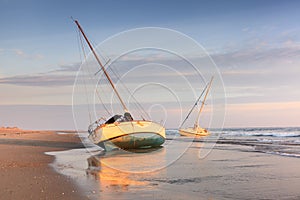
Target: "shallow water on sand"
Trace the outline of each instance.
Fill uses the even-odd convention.
[[[83,190],[89,199],[134,199],[138,198],[149,199],[269,199],[300,199],[300,173],[298,169],[300,165],[300,159],[296,157],[285,156],[281,154],[275,154],[274,145],[251,138],[233,139],[221,137],[215,145],[214,137],[203,140],[199,138],[192,143],[189,139],[178,137],[173,137],[166,141],[165,147],[149,152],[136,152],[114,151],[105,153],[98,148],[90,144],[88,148],[56,152],[50,152],[46,154],[55,155],[56,159],[52,166],[60,173],[72,177]],[[269,148],[274,151],[265,151]],[[182,157],[179,151],[183,151]]]

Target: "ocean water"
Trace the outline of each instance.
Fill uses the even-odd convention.
[[[237,144],[247,146],[253,146],[255,151],[280,155],[281,156],[285,156],[300,157],[300,127],[268,127],[266,128],[234,128],[214,129],[210,130],[211,136],[204,139],[200,140],[195,139],[195,142],[207,142],[223,144]],[[170,129],[166,131],[167,136],[171,139],[180,135],[176,129]]]
[[[224,129],[221,131],[215,130],[215,134],[222,133],[218,142],[221,143],[234,143],[234,142],[238,144],[252,146],[254,149],[254,151],[265,153],[274,154],[281,156],[287,156],[296,157],[300,158],[300,127],[291,127],[285,128],[279,127],[281,128],[246,128]]]
[[[79,186],[88,199],[134,199],[138,198],[147,199],[300,199],[300,128],[228,128],[209,130],[212,134],[208,137],[200,138],[191,138],[181,137],[176,129],[170,129],[166,131],[167,139],[163,147],[152,151],[135,153],[118,150],[104,153],[102,149],[90,143],[85,132],[79,134],[87,148],[56,152],[50,152],[46,153],[56,157],[55,161],[51,164],[56,171],[72,178]]]

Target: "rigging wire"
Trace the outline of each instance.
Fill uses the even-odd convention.
[[[106,64],[107,66],[106,70],[110,70],[115,76],[119,82],[120,85],[126,90],[130,97],[134,100],[133,103],[139,113],[144,120],[143,114],[144,116],[145,114],[147,118],[150,119],[150,117],[143,107],[141,105],[137,100],[133,94],[131,92],[124,82],[122,81],[120,77],[121,77],[120,74],[113,69],[114,65],[110,64],[109,65],[110,59],[104,54],[102,54],[98,52],[98,54],[103,60]],[[103,70],[102,69],[98,71],[95,73],[100,73],[98,72]],[[105,50],[101,50],[102,53]],[[97,48],[99,48],[98,46]]]
[[[98,48],[94,50],[98,53],[97,54],[101,59],[102,60],[105,62],[104,67],[109,64],[110,59],[108,58],[103,54],[98,52],[97,49],[101,48],[100,47],[96,47]],[[100,77],[104,75],[104,73],[102,69],[101,67],[96,73],[93,74],[96,75],[102,72],[102,74],[100,74]],[[100,95],[98,94],[97,94],[99,97],[107,113],[108,112],[111,116],[112,114],[108,111],[107,107],[106,107],[101,99]],[[111,83],[105,78],[100,80],[104,81],[104,83],[109,85]],[[94,46],[96,46],[91,40],[90,43]],[[103,92],[104,96],[106,93],[107,92]],[[101,50],[101,52],[103,51],[105,50]],[[119,107],[122,108],[122,106]],[[104,91],[103,89],[102,91]],[[108,98],[109,100],[109,97]]]
[[[150,116],[148,114],[137,100],[120,78],[120,76],[116,71],[112,69],[111,65],[108,65],[107,69],[109,69],[116,77],[120,83],[126,90],[130,96],[134,101],[134,105],[137,109],[139,113],[140,113],[142,118],[144,119],[143,115],[146,115],[150,120]],[[101,102],[103,106],[107,113],[111,115],[111,114],[105,105],[100,96],[96,87],[96,91],[98,98]],[[106,59],[105,56],[102,54],[98,53],[98,54],[106,63],[106,65],[109,61],[111,59]],[[102,72],[102,76],[104,72],[102,69],[101,69],[96,73]],[[82,38],[81,34],[80,37],[81,43],[83,46]],[[106,83],[110,83],[107,81],[106,79]],[[89,74],[91,75],[90,71]],[[106,61],[107,60],[108,60],[108,62]]]
[[[98,91],[97,87],[96,86],[95,91],[97,96],[104,108],[106,112],[110,115],[111,115],[111,114],[105,105]],[[84,45],[82,37],[82,35],[81,35],[79,30],[78,30],[80,41],[82,49],[82,51],[84,55],[85,60],[87,60],[87,57],[85,53]],[[87,67],[88,75],[89,75],[91,79],[95,78],[93,77],[91,71],[90,73],[88,62],[86,63]],[[90,109],[89,112],[90,114]],[[84,84],[86,84],[85,82]],[[86,88],[86,85],[85,86]]]
[[[207,84],[198,98],[193,106],[190,110],[188,114],[180,126],[180,128],[181,128],[188,118],[192,112],[195,107],[196,107],[202,96],[207,88],[209,84],[208,82]]]
[[[102,93],[101,91],[102,96],[106,96],[106,99],[110,99],[109,98],[105,91],[105,90],[100,86],[105,84],[109,85],[110,83],[105,79],[99,79],[99,83],[97,88],[96,89],[96,93],[104,108],[107,113],[111,116],[113,115],[111,113],[103,101],[99,93],[98,89],[102,91]],[[105,82],[102,85],[101,81]],[[100,76],[101,77],[103,74]]]
[[[83,63],[82,55],[81,52],[82,52],[84,56],[84,60],[86,58],[84,48],[82,44],[81,36],[79,31],[78,29],[78,34],[77,38],[79,51],[80,52],[80,56],[81,64]],[[86,96],[85,94],[88,105],[89,121],[91,124],[92,120],[90,108],[90,103],[88,95],[88,91],[87,90],[85,78],[83,78],[84,85]],[[80,48],[81,46],[81,50]]]
[[[150,118],[150,116],[148,114],[137,100],[133,94],[131,93],[129,89],[124,83],[121,79],[119,73],[114,70],[110,66],[110,71],[112,71],[112,73],[116,76],[120,83],[126,90],[128,92],[129,96],[130,97],[135,101],[133,102],[135,106],[141,115],[142,119],[144,114],[146,115],[149,120]]]

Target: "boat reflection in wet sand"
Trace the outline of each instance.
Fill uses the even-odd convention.
[[[144,181],[140,181],[131,179],[129,173],[123,172],[112,168],[106,165],[101,163],[101,162],[98,157],[92,156],[88,159],[88,164],[87,175],[91,176],[97,180],[98,182],[99,180],[100,191],[112,190],[116,190],[117,189],[123,191],[127,191],[130,185],[131,186],[143,186],[148,184]]]
[[[152,187],[144,178],[151,177],[155,172],[140,173],[144,169],[145,171],[150,170],[146,168],[151,165],[148,163],[155,164],[164,164],[165,149],[162,147],[160,148],[138,149],[133,150],[132,149],[133,153],[126,151],[120,150],[116,150],[108,152],[104,151],[97,155],[92,156],[87,159],[88,165],[86,172],[88,176],[98,181],[100,191],[109,191],[114,192],[118,190],[127,191],[131,187],[143,186],[143,190],[146,186]]]

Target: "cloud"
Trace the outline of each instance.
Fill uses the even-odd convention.
[[[257,67],[255,66],[264,63],[269,63],[286,62],[284,63],[292,62],[299,59],[300,48],[299,37],[300,28],[288,29],[279,32],[279,28],[269,25],[260,28],[255,34],[249,34],[252,28],[246,27],[243,30],[246,38],[238,42],[238,41],[233,42],[229,40],[222,48],[221,46],[219,53],[211,52],[211,55],[216,62],[222,67],[229,66],[233,64],[238,64],[242,68],[248,68],[250,65],[252,69]],[[271,68],[271,66],[266,66],[267,68]]]
[[[0,47],[0,54],[9,53],[13,53],[14,56],[20,57],[25,59],[29,59],[38,60],[44,59],[45,56],[41,54],[37,53],[35,54],[31,54],[27,53],[24,51],[20,49],[1,49]]]
[[[292,89],[295,84],[300,84],[299,79],[297,76],[300,72],[299,64],[300,66],[300,45],[296,42],[292,40],[286,40],[276,45],[272,45],[266,42],[259,40],[259,41],[246,45],[242,49],[234,48],[230,51],[225,51],[222,53],[216,53],[211,55],[219,68],[226,86],[242,86],[247,87],[252,86],[263,87],[267,89],[272,88],[277,88],[282,85],[290,85]]]
[[[14,51],[16,55],[20,56],[25,57],[25,53],[21,50],[19,49],[15,49],[12,51]]]
[[[74,64],[67,65],[63,65],[56,69],[51,71],[36,74],[20,75],[8,77],[4,77],[0,78],[0,84],[20,85],[23,86],[44,86],[49,87],[64,86],[73,85],[78,68],[79,64],[78,63],[74,63]],[[22,51],[18,53],[22,54]]]
[[[194,71],[188,71],[183,62],[171,60],[170,59],[169,64],[167,60],[161,61],[164,65],[157,63],[147,63],[147,61],[139,60],[125,60],[115,64],[108,68],[107,71],[114,82],[117,83],[121,77],[124,84],[136,83],[153,82],[178,82],[178,78],[183,77],[188,77],[192,79],[199,77]],[[49,87],[58,86],[73,85],[77,73],[80,68],[80,63],[74,63],[67,65],[61,65],[60,67],[53,70],[42,73],[34,74],[20,75],[0,78],[0,84],[6,84],[26,86],[45,86]],[[105,79],[103,73],[101,72],[95,76],[94,73],[100,69],[95,63],[90,63],[89,66],[83,66],[84,70],[82,68],[79,74],[79,79],[91,79],[78,82],[82,84],[84,83],[96,84],[99,80]],[[106,83],[105,81],[101,81],[102,83]]]
[[[248,27],[246,27],[242,29],[243,32],[247,32],[251,29]]]
[[[62,72],[77,72],[79,70],[81,63],[77,62],[77,63],[66,64],[62,65],[58,68],[51,71],[45,72],[45,74],[53,73]]]
[[[15,54],[16,55],[23,58],[29,59],[40,60],[44,58],[45,57],[41,54],[29,54],[20,49],[12,49],[12,50]]]
[[[74,76],[70,75],[44,75],[39,74],[35,75],[21,75],[9,77],[0,78],[0,84],[10,84],[14,85],[33,86],[49,86],[47,87],[59,86],[72,85],[74,82]]]
[[[290,101],[300,98],[300,93],[298,89],[300,85],[299,72],[300,74],[300,47],[299,42],[293,39],[285,38],[273,39],[273,43],[269,40],[265,40],[252,38],[251,43],[250,40],[244,42],[242,47],[238,47],[238,45],[233,45],[222,52],[210,54],[220,70],[226,90],[228,103],[245,103],[271,101]]]
[[[286,59],[299,59],[300,51],[300,45],[293,45],[292,46],[291,41],[285,41],[287,42],[280,47],[272,47],[268,46],[264,47],[257,44],[254,46],[233,51],[216,54],[212,55],[212,58],[219,63],[224,66],[225,64],[225,66],[232,63],[235,63],[244,64],[240,66],[249,66],[249,64],[260,63],[266,61],[276,61]],[[251,65],[254,67],[256,66]]]

